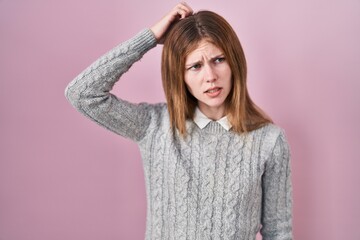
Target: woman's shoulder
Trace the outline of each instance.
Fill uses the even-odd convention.
[[[139,105],[144,111],[151,115],[156,116],[162,116],[165,114],[163,113],[167,113],[167,104],[163,102],[157,103],[152,103],[143,102],[139,103]]]
[[[264,126],[266,130],[267,133],[270,134],[274,135],[275,137],[285,133],[285,130],[281,127],[280,126],[273,123],[269,123]]]
[[[250,133],[255,133],[253,134],[261,133],[262,136],[270,136],[273,138],[277,138],[280,134],[284,134],[285,130],[281,127],[273,123],[268,123],[256,129],[251,131]]]
[[[170,127],[168,118],[169,119],[168,115],[167,104],[162,102],[158,103],[154,103],[142,102],[137,104],[140,110],[140,115],[143,115],[142,118],[147,120],[143,123],[147,125],[145,133],[141,139],[137,140],[138,144],[143,144],[147,143],[149,139],[152,139],[153,134],[166,131],[164,130]]]
[[[269,123],[255,130],[252,131],[255,133],[259,133],[254,135],[261,137],[262,146],[265,151],[270,151],[277,145],[288,145],[287,141],[285,131],[283,128],[278,125],[271,123]]]
[[[149,125],[150,129],[162,127],[164,125],[168,125],[167,122],[169,122],[168,111],[167,104],[163,102],[157,103],[148,103],[142,102],[144,103],[139,103],[139,105],[142,110],[143,114],[146,114],[146,118],[150,121]]]

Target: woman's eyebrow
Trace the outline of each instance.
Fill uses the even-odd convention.
[[[214,60],[218,58],[224,57],[225,56],[224,53],[219,53],[221,54],[218,54],[210,59],[210,60]]]
[[[198,60],[200,61],[193,62],[185,65],[187,67],[193,66],[197,64],[201,64],[202,62],[202,60]]]
[[[202,63],[203,61],[201,60],[196,61],[191,63],[189,63],[184,66],[188,67],[198,64]],[[210,58],[210,61],[212,61],[220,57],[224,57],[224,53],[220,53],[214,56],[215,57]]]

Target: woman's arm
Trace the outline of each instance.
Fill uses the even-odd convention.
[[[116,96],[110,93],[114,85],[118,80],[120,76],[128,70],[134,62],[138,61],[148,50],[156,46],[156,39],[150,29],[146,29],[127,41],[119,45],[101,57],[97,60],[81,73],[66,87],[65,96],[76,109],[92,120],[112,131],[118,134],[135,140],[139,140],[144,136],[147,126],[149,125],[150,117],[146,108],[149,106],[145,104],[133,104],[117,98]]]
[[[177,5],[157,23],[150,29],[146,29],[127,41],[119,45],[98,59],[74,79],[65,89],[65,96],[74,107],[83,114],[104,127],[120,135],[138,141],[144,137],[151,120],[151,115],[149,111],[150,105],[146,104],[133,104],[118,98],[114,95],[110,93],[114,85],[125,72],[149,50],[154,47],[163,40],[169,27],[172,23],[188,16],[193,13],[191,9],[186,3],[181,3]]]
[[[277,139],[270,158],[265,167],[265,170],[262,181],[263,194],[262,209],[262,227],[260,231],[264,240],[288,240],[292,239],[292,190],[291,177],[290,154],[289,147],[283,132],[281,132]]]

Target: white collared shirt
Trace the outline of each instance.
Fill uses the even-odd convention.
[[[209,119],[206,115],[202,113],[198,107],[195,110],[194,117],[194,121],[199,128],[202,129],[209,124],[209,123],[214,120]],[[230,130],[232,126],[230,122],[228,121],[227,116],[224,116],[224,117],[216,121],[217,122],[225,129],[228,131]]]

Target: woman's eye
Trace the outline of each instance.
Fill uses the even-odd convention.
[[[215,63],[220,63],[225,61],[225,58],[223,57],[219,57],[215,59]]]
[[[201,64],[195,64],[188,69],[189,70],[196,70],[200,68],[201,68]]]

